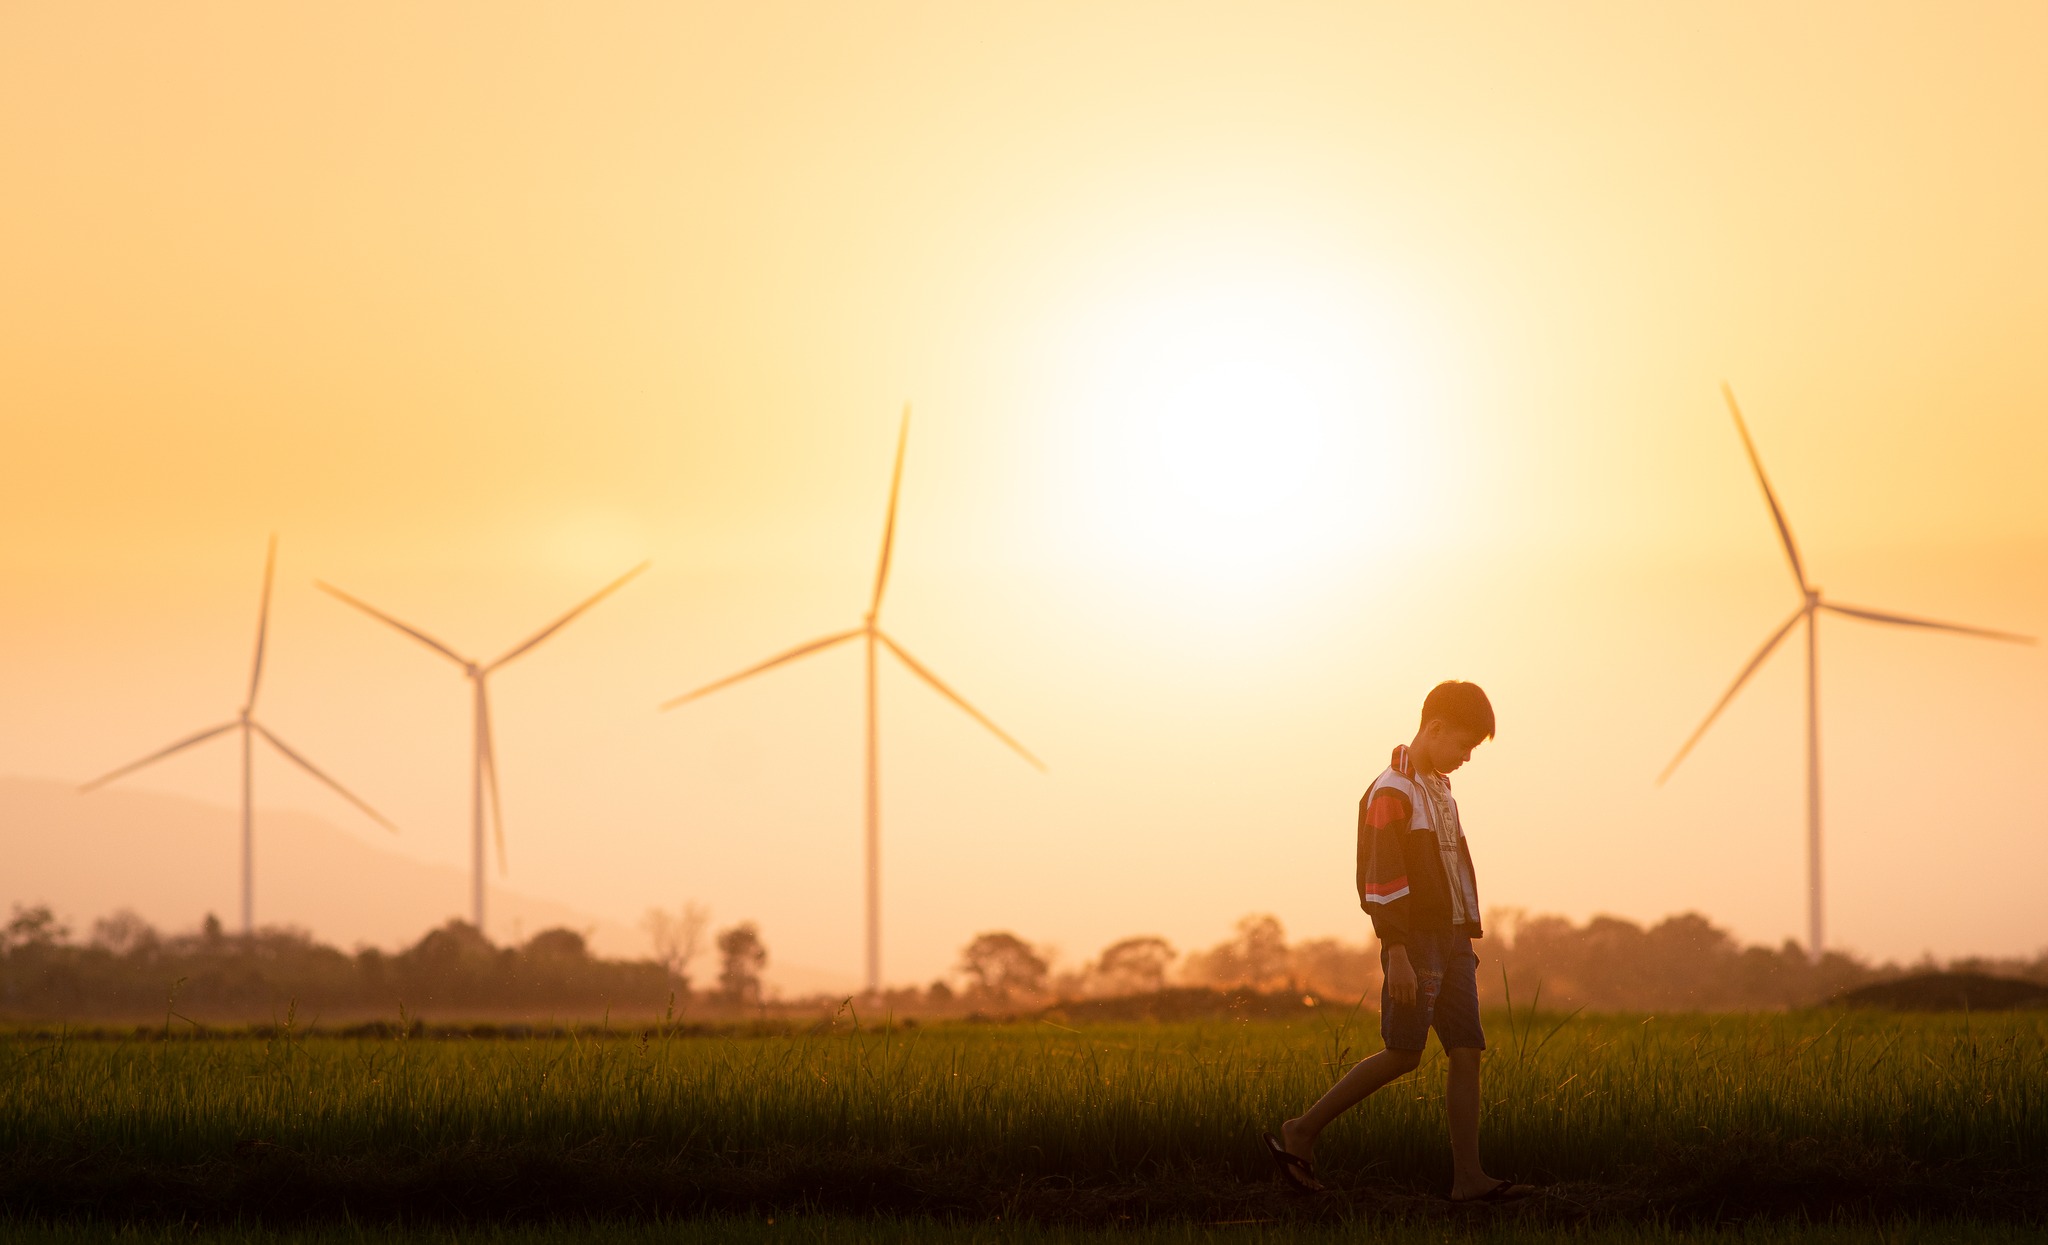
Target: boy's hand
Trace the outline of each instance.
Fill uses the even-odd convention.
[[[1415,1003],[1417,991],[1417,979],[1404,945],[1397,944],[1390,949],[1387,984],[1390,996],[1395,1001],[1406,1005]]]

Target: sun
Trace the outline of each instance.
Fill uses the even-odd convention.
[[[1400,364],[1413,352],[1352,293],[1333,281],[1272,271],[1171,282],[1095,309],[1082,338],[1076,393],[1089,462],[1085,508],[1091,538],[1103,550],[1166,575],[1213,583],[1239,582],[1315,564],[1368,537],[1376,514],[1410,501],[1398,463],[1405,441]]]

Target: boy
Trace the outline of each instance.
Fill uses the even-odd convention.
[[[1477,745],[1495,735],[1494,711],[1482,689],[1471,683],[1452,681],[1437,685],[1424,700],[1420,728],[1411,743],[1394,748],[1392,762],[1360,800],[1356,886],[1382,946],[1381,1026],[1385,1050],[1357,1064],[1302,1116],[1284,1122],[1279,1139],[1267,1133],[1266,1142],[1285,1181],[1302,1191],[1321,1191],[1311,1163],[1316,1137],[1337,1117],[1378,1089],[1417,1068],[1432,1026],[1449,1059],[1447,1103],[1454,1164],[1452,1201],[1510,1201],[1538,1190],[1487,1175],[1477,1151],[1481,1056],[1485,1046],[1478,1007],[1473,940],[1482,937],[1475,873],[1447,776],[1465,763]]]

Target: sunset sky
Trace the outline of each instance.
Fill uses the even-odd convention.
[[[644,558],[653,569],[494,682],[511,871],[502,884],[620,923],[687,898],[759,923],[776,962],[858,978],[862,670],[852,645],[666,714],[658,702],[808,638],[857,625],[871,584],[899,412],[914,406],[887,626],[910,650],[1049,763],[1042,776],[898,668],[882,678],[885,976],[928,982],[976,931],[1010,928],[1076,962],[1127,933],[1207,946],[1247,911],[1276,912],[1294,935],[1366,936],[1351,882],[1355,803],[1438,679],[1472,678],[1494,694],[1502,732],[1456,780],[1488,905],[1645,919],[1697,909],[1754,941],[1804,937],[1801,675],[1796,650],[1774,659],[1665,788],[1655,775],[1797,596],[1717,386],[1734,386],[1816,581],[1846,602],[2048,635],[2048,10],[2039,6],[749,5],[9,5],[0,19],[0,774],[78,782],[234,713],[245,685],[266,536],[280,537],[266,720],[403,827],[385,846],[426,861],[467,861],[468,691],[454,667],[313,589],[324,578],[463,649],[491,657]],[[1825,620],[1820,626],[1830,941],[1874,957],[2033,952],[2048,945],[2048,651]],[[238,760],[225,740],[125,781],[232,805]],[[258,760],[258,808],[306,810],[380,843],[385,834],[280,761]],[[195,897],[233,911],[234,843],[193,864]],[[1,900],[34,900],[39,880],[9,875]]]

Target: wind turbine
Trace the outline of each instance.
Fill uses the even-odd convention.
[[[431,636],[380,611],[324,581],[316,581],[317,586],[337,598],[400,631],[458,664],[473,685],[472,847],[472,899],[474,927],[480,932],[484,930],[485,902],[484,804],[487,784],[501,875],[506,869],[503,829],[486,685],[491,674],[541,643],[607,596],[644,571],[651,563],[644,561],[565,614],[491,662],[465,657]]]
[[[241,928],[245,938],[253,933],[253,797],[252,770],[253,736],[260,736],[285,757],[343,797],[387,830],[397,832],[394,824],[290,747],[252,716],[264,663],[268,612],[273,583],[276,539],[273,534],[269,541],[251,678],[245,702],[233,720],[207,729],[84,784],[79,791],[86,792],[234,729],[241,733],[242,780],[241,787]]]
[[[877,647],[884,647],[913,672],[1042,772],[1044,763],[953,690],[878,627],[878,619],[890,568],[898,501],[910,412],[906,405],[900,428],[879,563],[870,604],[861,626],[805,643],[749,668],[669,700],[660,706],[665,711],[802,657],[859,637],[865,644],[866,697],[865,844],[865,947],[867,990],[871,995],[880,991],[879,842]]]
[[[1731,388],[1724,382],[1722,391],[1779,533],[1802,603],[1765,641],[1657,779],[1660,786],[1665,782],[1750,677],[1799,622],[1806,623],[1806,781],[1809,914],[1809,954],[1817,962],[1823,951],[1820,752],[1817,706],[1817,618],[1822,611],[1870,622],[1939,631],[2022,644],[2034,644],[2034,637],[1889,613],[1830,601],[1808,579],[1784,513],[1770,485]]]

